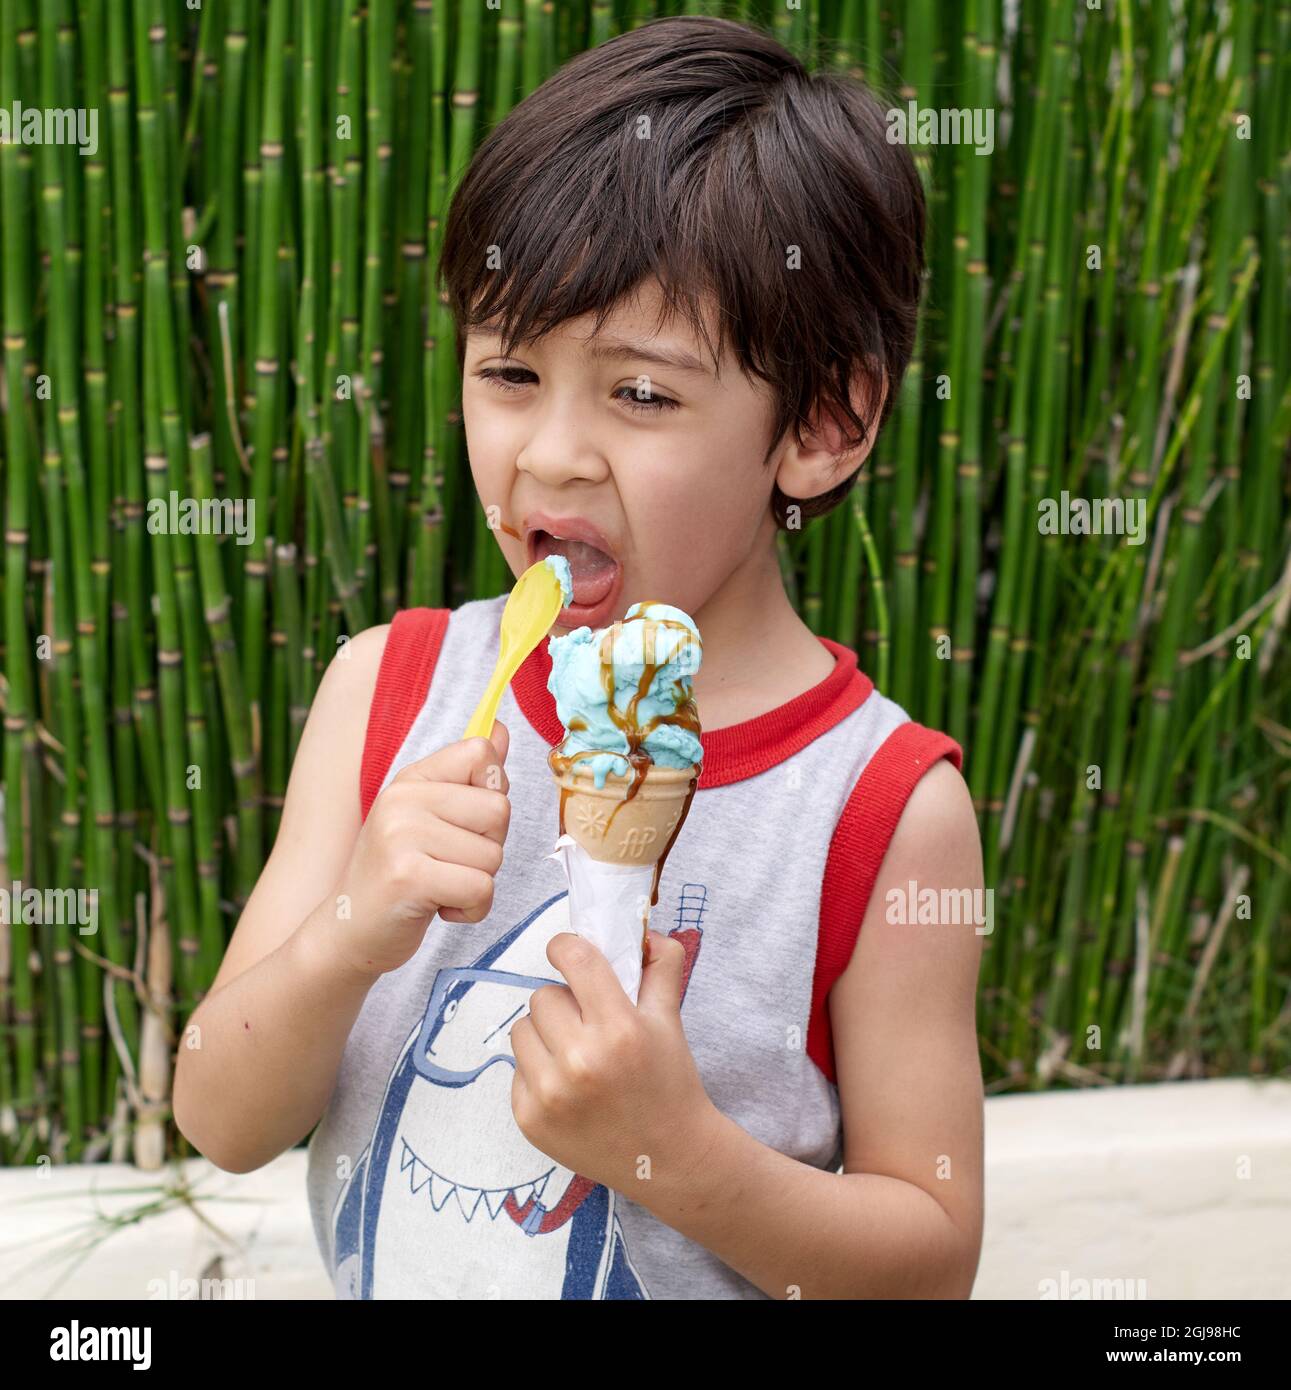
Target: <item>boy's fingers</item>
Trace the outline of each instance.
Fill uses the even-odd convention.
[[[648,934],[649,955],[643,969],[637,1007],[648,1012],[679,1012],[686,952],[681,942],[651,929]]]
[[[449,827],[458,827],[463,831],[492,839],[501,846],[509,830],[510,805],[509,800],[488,792],[496,790],[473,786],[461,789],[449,789],[437,796],[435,804],[427,808],[440,822]],[[441,853],[435,857],[445,858]]]
[[[490,738],[483,741],[488,752],[483,761],[475,767],[471,779],[473,784],[494,790],[509,791],[509,781],[504,766],[509,744],[509,733],[500,721],[495,721]]]
[[[502,750],[488,738],[477,737],[452,743],[402,768],[394,780],[452,782],[464,785],[477,785],[505,791],[509,788],[503,763],[509,739],[503,725],[495,723],[494,733],[501,729]]]
[[[563,977],[571,992],[585,1022],[601,1021],[617,1012],[628,1000],[608,960],[602,951],[592,943],[571,932],[561,932],[552,937],[547,946],[547,959]]]

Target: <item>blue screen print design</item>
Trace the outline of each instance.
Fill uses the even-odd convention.
[[[468,964],[441,968],[433,982],[427,1005],[393,1066],[370,1140],[341,1191],[332,1218],[335,1287],[340,1298],[473,1298],[647,1299],[651,1296],[634,1264],[617,1214],[618,1194],[557,1164],[528,1142],[514,1121],[510,1099],[515,1066],[509,1028],[527,1013],[531,992],[547,983],[563,984],[545,957],[549,939],[568,928],[568,894],[564,890],[546,901]],[[680,892],[672,935],[687,947],[683,992],[699,952],[707,890],[702,884],[685,884]]]

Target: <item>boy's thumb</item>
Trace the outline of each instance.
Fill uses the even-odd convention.
[[[505,763],[509,746],[509,733],[505,725],[499,720],[495,720],[492,731],[489,737],[498,755],[499,761]]]

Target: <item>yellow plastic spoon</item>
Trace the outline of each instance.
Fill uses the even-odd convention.
[[[463,739],[490,735],[503,693],[519,667],[549,631],[565,602],[560,579],[545,560],[532,565],[524,572],[511,591],[504,609],[500,627],[500,649],[497,663],[484,695],[466,729]]]

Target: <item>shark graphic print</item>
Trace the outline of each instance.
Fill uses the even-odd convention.
[[[557,1164],[529,1143],[515,1123],[510,1101],[515,1064],[508,1032],[527,1011],[531,993],[545,984],[564,984],[545,957],[549,939],[568,928],[568,895],[564,890],[546,901],[468,964],[438,970],[424,1013],[407,1038],[388,1079],[371,1138],[339,1195],[332,1217],[335,1289],[339,1298],[584,1299],[648,1299],[650,1295],[632,1261],[616,1210],[622,1196]],[[682,889],[672,935],[686,946],[683,992],[698,954],[706,889],[687,883]]]

